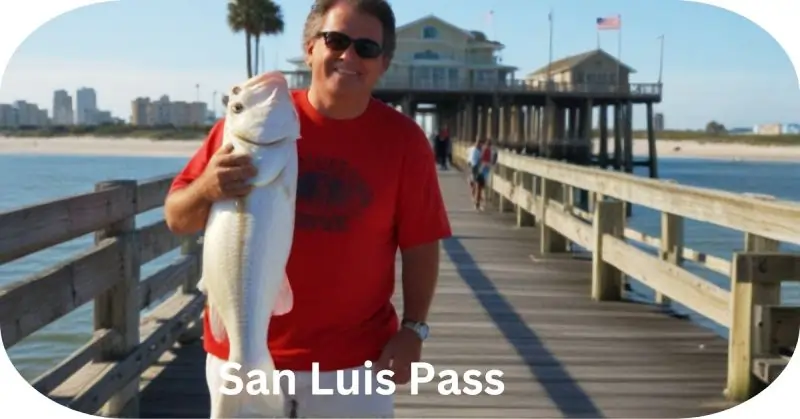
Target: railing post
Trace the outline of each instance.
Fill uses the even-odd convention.
[[[197,262],[191,275],[188,276],[181,288],[182,294],[189,294],[196,291],[201,273],[202,261],[202,256],[201,247],[199,243],[200,236],[196,234],[192,234],[181,238],[181,254],[185,256],[193,256],[197,257]]]
[[[528,201],[531,212],[529,212],[521,206],[517,205],[517,227],[535,226],[535,217],[533,213],[535,210],[535,189],[533,183],[533,176],[527,172],[517,171],[514,174],[514,180],[515,188],[529,192],[532,198],[529,203]]]
[[[683,217],[669,213],[661,212],[661,245],[659,250],[661,259],[677,266],[681,265],[683,261],[684,233],[684,226]],[[655,300],[656,304],[669,304],[670,299],[657,291],[655,293]]]
[[[748,399],[752,393],[753,385],[752,370],[753,348],[752,341],[755,327],[754,323],[753,308],[755,293],[748,264],[743,263],[746,255],[736,252],[732,260],[731,287],[730,295],[731,321],[729,332],[729,338],[727,384],[724,394],[729,400],[742,401]]]
[[[557,231],[551,228],[547,224],[547,216],[549,201],[554,200],[557,202],[563,202],[563,189],[562,185],[555,181],[545,178],[541,178],[542,186],[541,212],[540,240],[540,253],[544,255],[551,253],[559,253],[567,251],[567,239]]]
[[[195,256],[197,260],[193,270],[179,290],[184,294],[190,294],[198,292],[198,284],[202,271],[202,248],[200,244],[200,238],[202,237],[197,234],[186,236],[181,238],[181,254],[187,256]],[[182,344],[187,344],[195,342],[202,338],[203,330],[201,318],[197,318],[189,322],[186,328],[176,340]]]
[[[593,223],[594,231],[592,259],[592,299],[596,301],[621,301],[623,287],[621,271],[603,259],[603,235],[609,235],[622,239],[624,235],[625,216],[622,202],[597,200]]]
[[[753,354],[762,352],[761,341],[756,338],[758,326],[754,319],[754,305],[780,305],[781,295],[781,288],[780,283],[763,283],[753,284],[750,279],[752,274],[749,270],[745,272],[741,272],[744,268],[739,260],[745,257],[747,253],[741,254],[736,253],[732,262],[731,306],[732,318],[729,335],[729,357],[727,397],[732,400],[743,401],[751,397],[755,389],[755,381],[752,374]],[[745,252],[778,252],[780,245],[778,241],[746,232],[744,238]]]
[[[97,359],[98,362],[112,362],[122,360],[140,343],[139,328],[139,301],[138,290],[140,278],[140,255],[135,221],[137,204],[137,182],[133,180],[115,180],[98,183],[94,186],[96,191],[118,188],[125,190],[125,205],[130,205],[132,215],[95,233],[95,244],[112,237],[118,239],[121,245],[120,264],[120,278],[110,289],[97,297],[94,304],[94,330],[110,329],[118,333],[120,338],[103,347]],[[138,377],[119,392],[111,397],[103,408],[105,415],[116,417],[139,417],[139,382]]]
[[[498,211],[502,213],[512,211],[514,205],[512,201],[506,198],[501,194],[495,192],[498,202]],[[512,185],[515,185],[514,181],[513,170],[506,166],[499,166],[499,176],[505,181]]]

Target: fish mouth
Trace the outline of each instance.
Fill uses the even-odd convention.
[[[233,131],[232,133],[235,139],[248,144],[258,147],[266,148],[276,146],[282,144],[288,140],[289,140],[289,137],[285,137],[280,139],[280,140],[268,143],[263,143],[255,141],[248,137],[238,132]]]

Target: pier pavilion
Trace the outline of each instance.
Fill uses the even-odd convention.
[[[557,60],[519,79],[515,75],[517,67],[502,62],[497,53],[505,48],[502,43],[489,39],[482,32],[463,29],[432,14],[398,27],[397,51],[392,65],[379,83],[374,96],[397,107],[411,117],[420,112],[433,114],[438,124],[446,124],[456,139],[471,142],[480,137],[490,138],[501,146],[526,154],[573,162],[583,165],[597,165],[631,173],[635,164],[649,167],[651,177],[657,177],[657,160],[653,122],[653,105],[661,101],[662,85],[655,83],[629,83],[629,75],[635,71],[600,48]],[[646,106],[649,153],[647,160],[635,162],[632,151],[633,140],[632,115],[635,104]],[[310,82],[310,71],[301,57],[288,60],[297,68],[286,72],[293,88],[307,87]],[[599,117],[599,152],[594,156],[592,144],[595,109]],[[613,155],[609,154],[609,136],[613,141]]]

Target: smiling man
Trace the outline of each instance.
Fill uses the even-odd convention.
[[[364,374],[374,374],[376,369],[390,369],[397,385],[409,382],[411,362],[419,361],[422,344],[428,333],[426,321],[438,274],[439,241],[451,233],[438,182],[433,154],[423,130],[411,119],[370,96],[374,86],[390,65],[395,48],[395,17],[389,4],[383,0],[316,0],[304,28],[303,48],[312,75],[310,88],[292,92],[301,125],[301,138],[298,142],[299,172],[294,244],[286,272],[294,293],[294,310],[271,321],[268,344],[278,368],[293,370],[296,377],[295,395],[285,394],[288,416],[315,417],[391,417],[394,413],[394,396],[375,392],[380,385],[373,376],[371,389],[364,388]],[[167,224],[179,235],[203,229],[211,202],[248,193],[247,180],[255,174],[249,162],[220,147],[222,119],[174,182],[165,205]],[[223,382],[217,374],[228,355],[228,342],[214,340],[205,317],[204,347],[208,353],[207,368],[209,390],[216,393]],[[395,256],[398,248],[402,255],[403,308],[399,319],[391,300],[395,284]],[[332,395],[313,395],[311,372],[316,362],[321,372],[318,386],[334,391]],[[360,387],[356,395],[341,396],[353,384]],[[346,380],[337,388],[337,370]],[[350,383],[352,373],[361,374],[357,383]],[[368,360],[374,364],[370,372],[363,367]]]

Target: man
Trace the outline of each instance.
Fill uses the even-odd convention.
[[[278,369],[292,369],[297,379],[296,395],[286,395],[288,416],[393,417],[393,396],[377,394],[374,376],[371,394],[344,396],[313,395],[309,373],[316,362],[336,394],[335,372],[344,370],[344,377],[362,369],[366,360],[374,363],[372,370],[390,369],[398,386],[410,379],[410,363],[418,361],[427,330],[426,320],[438,273],[439,241],[452,234],[439,187],[432,151],[421,128],[411,119],[371,97],[372,88],[390,64],[395,47],[395,17],[386,0],[317,0],[308,16],[303,41],[306,61],[312,72],[310,89],[292,93],[300,119],[298,199],[294,243],[286,271],[295,297],[292,311],[271,321],[268,344]],[[220,147],[223,119],[213,127],[203,145],[176,178],[165,203],[165,217],[171,230],[180,235],[202,230],[212,201],[248,194],[254,169],[247,159]],[[204,345],[211,370],[227,358],[228,342],[215,342],[205,317]],[[398,247],[402,254],[403,307],[401,320],[390,302],[394,287],[395,255]],[[210,391],[217,391],[216,377],[209,377]]]
[[[443,126],[437,133],[434,139],[435,150],[437,161],[443,170],[447,170],[450,159],[450,141],[449,132],[446,126]]]

